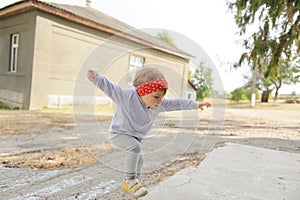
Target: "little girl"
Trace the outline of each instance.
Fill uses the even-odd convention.
[[[147,195],[147,189],[140,183],[139,179],[144,161],[141,142],[151,127],[155,119],[160,112],[180,110],[203,109],[204,106],[209,107],[212,105],[207,102],[196,102],[191,100],[176,98],[164,98],[168,88],[168,83],[163,74],[155,68],[151,68],[147,67],[142,69],[137,72],[134,80],[132,89],[123,89],[100,74],[95,70],[89,70],[87,75],[88,79],[108,96],[117,104],[117,108],[112,120],[109,130],[109,138],[114,146],[116,146],[126,152],[125,159],[125,168],[124,172],[125,177],[122,184],[125,190],[129,192],[133,197],[137,198]]]

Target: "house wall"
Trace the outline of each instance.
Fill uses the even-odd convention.
[[[16,107],[28,109],[29,108],[30,96],[31,76],[33,59],[33,47],[35,24],[35,12],[33,11],[19,15],[7,18],[0,19],[0,101],[5,104],[11,107]],[[9,67],[10,53],[10,35],[15,33],[19,33],[19,42],[18,55],[17,72],[13,73],[8,71]]]
[[[185,97],[186,86],[185,79],[180,77],[187,77],[188,71],[187,60],[140,45],[136,43],[84,26],[69,21],[37,10],[33,10],[25,13],[0,20],[0,101],[12,107],[16,106],[21,108],[30,109],[41,108],[45,106],[69,106],[75,103],[95,103],[94,94],[97,95],[96,102],[100,104],[106,103],[110,103],[105,96],[99,91],[92,87],[86,76],[87,69],[95,67],[111,80],[124,87],[129,87],[128,82],[129,59],[131,53],[145,58],[145,65],[152,64],[159,64],[161,70],[166,76],[169,82],[170,88],[167,96]],[[10,55],[10,35],[17,32],[20,36],[18,55],[18,64],[16,73],[8,72]],[[79,96],[84,98],[73,98]]]
[[[85,101],[90,97],[88,101],[93,103],[93,97],[95,93],[100,96],[95,101],[99,103],[108,103],[107,98],[100,92],[95,90],[86,79],[86,70],[92,67],[95,67],[112,81],[117,83],[123,87],[129,87],[128,83],[129,57],[130,53],[140,56],[145,57],[145,65],[150,64],[157,64],[165,66],[171,70],[162,69],[170,84],[169,96],[185,97],[186,84],[183,78],[179,81],[178,76],[187,77],[188,71],[188,67],[187,63],[184,59],[141,46],[127,40],[117,37],[112,37],[111,35],[80,25],[71,22],[43,12],[38,12],[35,43],[34,66],[32,81],[32,88],[30,108],[32,109],[47,106],[71,106],[74,100],[73,96],[80,96],[84,97]]]

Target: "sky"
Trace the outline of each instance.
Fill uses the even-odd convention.
[[[164,0],[91,0],[93,8],[105,13],[138,29],[153,29],[164,30],[168,33],[178,33],[201,47],[213,62],[220,77],[225,91],[229,92],[242,85],[246,82],[242,75],[250,72],[247,66],[236,70],[229,67],[228,63],[237,62],[244,50],[238,43],[240,39],[236,33],[237,31],[232,14],[228,10],[224,0],[215,0],[211,1],[203,0],[188,0],[182,1]],[[284,87],[278,92],[281,94],[289,94],[295,91],[300,95],[300,84]],[[74,4],[76,5],[85,6],[86,0],[44,0],[59,3]],[[17,1],[18,0],[0,0],[0,8]],[[175,39],[176,46],[180,48],[181,41]]]

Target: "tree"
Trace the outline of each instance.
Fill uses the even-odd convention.
[[[243,44],[246,50],[246,52],[242,54],[238,64],[234,66],[240,66],[245,60],[251,66],[253,70],[257,70],[264,75],[264,77],[273,83],[278,90],[281,86],[281,82],[283,74],[281,72],[290,70],[295,68],[295,60],[300,51],[300,44],[299,40],[300,36],[300,0],[253,0],[249,1],[243,0],[228,0],[227,4],[229,8],[234,14],[235,21],[241,36],[251,34],[249,38],[244,39]],[[281,67],[282,63],[289,63],[289,65],[285,65],[286,69],[284,71]]]
[[[159,38],[164,41],[170,45],[174,47],[176,47],[175,41],[174,40],[167,32],[163,31],[162,33],[158,33],[157,36]]]
[[[255,83],[254,88],[256,89],[251,93],[255,92],[255,95],[257,98],[258,94],[258,90],[261,91],[262,95],[261,96],[261,102],[268,102],[268,98],[270,93],[273,91],[274,87],[272,86],[272,82],[268,79],[266,79],[262,73],[257,73],[259,72],[255,71],[255,75],[253,71],[253,73],[249,75],[244,75],[244,79],[245,78],[247,82],[244,84],[243,88],[247,89],[248,90],[253,89],[253,83]],[[254,79],[256,80],[253,80]]]
[[[213,92],[212,85],[213,87],[212,69],[204,67],[204,63],[201,62],[198,66],[195,67],[194,72],[190,73],[190,79],[193,85],[196,87],[197,91],[197,99],[201,100],[212,95],[210,94]]]
[[[253,24],[258,26],[252,34],[252,41],[245,40],[244,43],[249,48],[250,52],[259,56],[263,56],[268,55],[268,62],[266,63],[268,67],[268,73],[272,70],[277,70],[277,67],[281,58],[289,58],[294,50],[300,52],[299,40],[300,14],[300,0],[253,0],[249,1],[243,0],[234,0],[230,1],[228,0],[227,4],[229,8],[234,14],[235,21],[239,29],[240,35],[244,35],[248,30],[253,29]]]
[[[234,89],[231,93],[231,100],[239,102],[241,100],[246,100],[247,98],[247,90],[245,88],[241,87]]]
[[[279,63],[277,76],[273,76],[265,77],[271,81],[273,85],[275,90],[274,99],[274,104],[275,106],[278,96],[278,92],[281,87],[283,83],[288,84],[295,84],[299,82],[300,82],[300,57],[293,59],[294,63],[291,63],[287,60],[285,60]]]
[[[256,82],[255,88],[262,91],[262,102],[268,102],[267,96],[268,97],[270,92],[275,91],[274,98],[274,104],[276,104],[276,101],[278,97],[278,92],[282,85],[283,84],[295,84],[299,82],[300,82],[300,58],[293,59],[296,63],[292,64],[288,62],[280,62],[279,64],[278,71],[278,75],[276,76],[265,76],[265,73],[264,68],[261,68],[260,73],[256,73],[255,77],[256,77],[255,83]],[[253,74],[251,75],[244,75],[244,77],[247,81],[245,85],[243,86],[246,88],[251,88],[251,86],[253,82]]]

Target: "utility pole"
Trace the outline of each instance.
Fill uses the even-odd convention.
[[[251,107],[255,107],[256,95],[256,66],[253,70],[252,87],[251,103]]]

